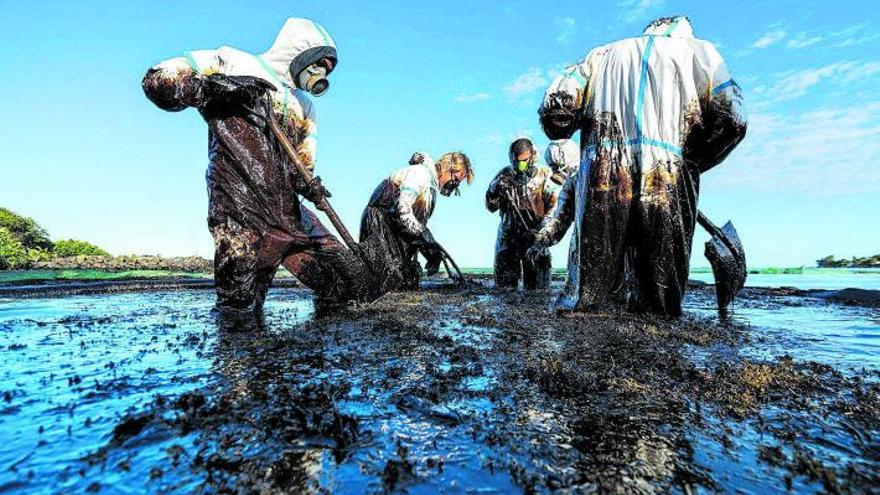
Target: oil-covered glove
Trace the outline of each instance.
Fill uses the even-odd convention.
[[[581,120],[581,112],[575,108],[575,103],[571,94],[560,91],[551,94],[547,98],[546,104],[542,106],[539,112],[540,122],[543,129],[548,138],[552,140],[561,139],[568,139],[577,131]]]
[[[540,242],[535,242],[526,252],[526,256],[533,264],[537,264],[541,260],[550,257],[549,249],[546,245]]]
[[[438,273],[443,259],[442,254],[438,253],[429,253],[429,255],[422,254],[426,256],[426,261],[425,268],[427,276],[431,276]]]
[[[274,85],[263,79],[251,76],[231,76],[219,73],[215,73],[205,77],[202,84],[203,106],[240,107],[238,106],[252,107],[258,99],[271,90],[277,90]]]
[[[426,228],[421,234],[418,240],[420,245],[419,250],[426,259],[430,261],[436,259],[440,259],[442,262],[443,251],[439,244],[435,240],[431,232]]]
[[[319,176],[314,176],[312,180],[305,185],[305,189],[303,195],[305,198],[317,206],[322,206],[327,197],[332,197],[332,195],[323,185]]]

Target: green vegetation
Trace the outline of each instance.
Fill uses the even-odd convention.
[[[0,272],[0,284],[7,283],[16,283],[50,281],[57,280],[83,280],[90,281],[113,280],[140,278],[212,278],[212,273],[199,273],[161,270],[131,270],[114,272],[101,270],[70,269],[68,270],[17,270]]]
[[[5,227],[0,227],[0,270],[8,270],[25,264],[27,260],[27,251],[19,240]]]
[[[769,267],[771,268],[752,269],[748,270],[749,275],[750,274],[804,274],[804,267],[793,267],[789,268],[779,267]]]
[[[853,257],[850,259],[837,259],[832,255],[817,260],[817,265],[822,268],[880,268],[880,254],[867,257]]]
[[[101,256],[110,257],[109,253],[89,242],[70,239],[58,241],[54,244],[53,253],[55,257],[65,257],[85,255],[94,256]]]
[[[17,214],[5,208],[0,207],[0,270],[10,270],[28,268],[35,262],[59,258],[84,255],[97,256],[111,256],[106,251],[88,242],[76,240],[64,240],[53,243],[50,239],[45,229],[32,219]]]
[[[5,208],[0,207],[0,226],[8,230],[22,245],[25,249],[34,249],[51,250],[53,245],[46,231],[37,222],[30,218],[19,215]]]

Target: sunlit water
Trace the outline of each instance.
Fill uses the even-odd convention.
[[[837,290],[847,288],[857,288],[871,290],[880,290],[880,270],[874,269],[804,269],[802,273],[793,273],[789,274],[751,273],[747,275],[746,287],[793,287],[806,290],[817,289]],[[715,281],[711,272],[701,271],[690,273],[690,279],[712,284]]]
[[[212,291],[179,291],[0,301],[0,462],[0,492],[45,493],[88,490],[98,478],[103,488],[120,493],[138,493],[144,491],[190,491],[198,479],[152,481],[147,485],[131,485],[131,480],[148,480],[151,461],[165,456],[170,443],[160,441],[145,445],[127,474],[116,471],[102,475],[86,468],[82,459],[106,445],[119,418],[146,405],[157,395],[172,397],[203,387],[216,379],[211,351],[216,342],[216,328],[211,317]],[[741,351],[759,357],[794,355],[801,360],[814,360],[842,368],[877,370],[880,363],[880,315],[877,310],[814,301],[805,303],[801,297],[738,305],[734,318],[753,327],[755,338]],[[440,438],[439,449],[448,451],[448,459],[459,463],[433,482],[450,487],[473,480],[476,473],[483,477],[484,488],[505,491],[518,489],[505,471],[487,475],[478,461],[487,447],[472,444],[462,432],[439,432],[434,421],[418,421],[407,415],[394,415],[394,404],[376,404],[365,390],[356,386],[338,404],[340,411],[412,439]],[[361,449],[343,465],[336,465],[327,451],[317,448],[312,456],[316,470],[326,465],[323,486],[356,493],[363,476],[356,466],[369,452]],[[267,305],[269,327],[274,320],[308,319],[313,312],[311,300],[298,290],[273,290]],[[723,473],[731,460],[712,439],[697,437],[697,458]],[[490,369],[468,380],[466,386],[478,392],[494,384]],[[711,300],[689,297],[685,304],[689,312],[712,314]],[[751,480],[747,475],[729,486],[760,492],[760,475]],[[462,411],[490,412],[491,404],[477,401],[453,405]],[[740,462],[750,463],[749,431],[744,431],[739,448]],[[451,328],[449,338],[473,338],[473,332],[459,335]],[[387,443],[391,437],[381,436],[377,441]],[[391,443],[376,449],[393,450]]]

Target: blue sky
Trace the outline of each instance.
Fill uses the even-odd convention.
[[[880,26],[880,11],[873,2],[780,1],[761,3],[654,0],[547,2],[294,2],[23,2],[3,0],[0,21],[0,150],[0,205],[38,219],[56,239],[72,237],[93,241],[116,254],[212,255],[212,243],[205,225],[207,202],[205,183],[207,129],[194,109],[175,114],[160,111],[143,96],[139,82],[150,65],[188,50],[228,45],[254,52],[266,50],[287,16],[310,17],[322,23],[337,41],[341,61],[328,94],[316,101],[320,125],[318,169],[347,225],[356,230],[362,209],[375,185],[419,148],[435,156],[456,148],[470,154],[478,176],[459,198],[441,198],[430,227],[463,266],[490,266],[498,218],[484,210],[483,197],[488,182],[506,162],[506,147],[517,135],[530,135],[542,146],[547,143],[537,124],[536,108],[554,73],[598,44],[638,34],[657,15],[687,14],[697,36],[715,42],[744,90],[751,125],[746,140],[722,165],[704,176],[700,207],[717,222],[732,218],[744,241],[751,266],[810,264],[823,254],[864,255],[880,252],[880,112]],[[694,266],[703,266],[702,233],[695,238]],[[554,250],[554,265],[564,266],[567,239]]]

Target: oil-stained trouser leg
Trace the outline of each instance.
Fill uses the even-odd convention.
[[[516,289],[519,281],[521,269],[521,258],[518,252],[517,246],[507,243],[502,232],[499,232],[498,240],[496,243],[496,248],[494,264],[494,275],[496,287],[503,288],[511,288]]]
[[[680,163],[659,163],[646,172],[642,178],[642,190],[637,206],[639,219],[640,241],[635,247],[635,273],[637,281],[639,303],[648,310],[657,314],[675,316],[681,315],[681,302],[686,289],[692,240],[695,226],[699,183],[699,173]]]
[[[584,310],[606,303],[617,282],[626,245],[626,235],[632,201],[632,176],[629,165],[625,163],[622,147],[613,147],[600,146],[590,166],[588,197],[580,233],[581,250],[579,258],[580,266],[580,296],[575,309]],[[622,140],[613,122],[599,122],[597,129],[598,137],[616,143]]]
[[[303,230],[288,246],[282,264],[303,284],[314,291],[317,297],[338,302],[368,298],[376,288],[364,264],[323,226],[315,214],[305,207],[301,206],[301,223]]]
[[[229,223],[224,223],[211,228],[215,246],[215,283],[217,295],[217,307],[221,309],[230,309],[243,312],[259,312],[262,308],[265,296],[277,266],[271,267],[260,261],[257,254],[260,247],[261,236],[257,233]]]
[[[542,256],[533,262],[524,254],[527,249],[521,249],[520,256],[521,256],[523,272],[523,287],[527,290],[541,290],[548,289],[550,284],[550,280],[551,260],[550,256]]]

